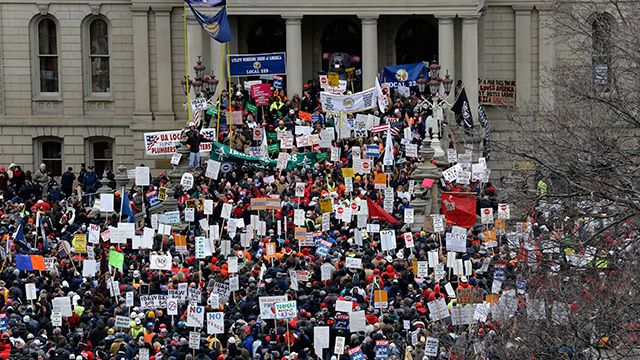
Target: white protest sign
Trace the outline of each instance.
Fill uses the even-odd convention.
[[[499,204],[498,207],[498,218],[501,219],[506,219],[506,220],[510,219],[510,208],[509,204]]]
[[[135,168],[135,184],[138,186],[149,186],[150,184],[150,168],[148,167],[140,167],[140,166]]]
[[[114,194],[100,194],[100,211],[103,212],[113,212],[114,210]]]
[[[194,183],[194,176],[190,173],[186,172],[188,173],[184,173],[181,178],[180,185],[186,190],[188,190],[192,188]]]
[[[295,299],[291,301],[283,302],[275,304],[276,316],[277,319],[291,319],[297,317],[297,303]]]
[[[202,328],[204,324],[204,306],[192,305],[188,305],[187,312],[187,326],[198,328]]]
[[[224,334],[224,312],[212,312],[207,314],[207,334]]]
[[[262,296],[258,298],[259,301],[260,315],[262,319],[275,319],[276,317],[275,304],[285,302],[288,300],[286,295],[280,295],[276,296]]]
[[[216,180],[218,178],[221,164],[220,162],[213,160],[208,160],[207,163],[207,167],[205,172],[205,176],[212,179]]]
[[[181,153],[176,152],[175,154],[174,152],[170,161],[171,164],[174,165],[178,165],[181,159],[182,155]]]
[[[345,337],[338,336],[335,338],[334,353],[337,355],[341,355],[344,353],[345,341]]]
[[[438,355],[438,348],[439,342],[438,338],[431,337],[427,337],[426,339],[424,352],[425,350],[425,355],[433,357],[437,357]]]
[[[405,208],[404,211],[404,223],[407,224],[413,224],[414,222],[414,209],[412,208]]]
[[[150,357],[150,353],[148,348],[139,348],[139,360],[149,360]]]
[[[365,331],[366,325],[365,310],[360,310],[362,311],[356,311],[349,313],[349,322],[350,332],[352,332]]]
[[[195,220],[195,208],[185,208],[184,211],[184,216],[185,222],[194,222]]]
[[[407,248],[411,248],[415,247],[414,239],[413,238],[413,234],[410,232],[406,232],[408,233],[404,233],[403,235],[405,242],[405,247]]]
[[[221,218],[226,219],[230,219],[232,210],[232,205],[228,203],[224,203],[222,207],[221,216]]]
[[[493,215],[493,208],[482,208],[480,212],[481,216],[481,223],[486,225],[487,224],[491,224],[494,222]]]
[[[335,307],[335,311],[338,312],[344,312],[349,313],[352,311],[353,307],[353,302],[349,301],[341,300],[336,300]]]
[[[25,286],[26,297],[28,301],[35,300],[36,300],[36,287],[34,283],[26,283]]]
[[[154,254],[150,255],[150,269],[165,270],[171,270],[172,260],[170,255],[152,255]]]
[[[205,215],[209,215],[213,214],[213,207],[214,203],[213,200],[209,199],[204,199],[204,204],[203,208],[204,212]]]
[[[91,243],[95,244],[99,244],[100,240],[100,226],[96,224],[90,224],[88,229],[89,231],[88,242]]]
[[[174,297],[169,297],[167,300],[167,314],[170,315],[177,315],[178,313],[178,299]]]
[[[304,197],[305,187],[306,184],[303,182],[298,182],[296,183],[295,192],[295,196],[298,197]]]
[[[128,328],[130,325],[130,321],[129,317],[123,316],[116,316],[115,323],[115,328],[119,329]]]
[[[318,326],[314,327],[314,346],[316,346],[322,349],[327,348],[329,347],[330,339],[330,337],[329,326]]]
[[[134,305],[134,292],[132,291],[130,291],[125,293],[125,306],[128,307],[133,307]]]
[[[97,265],[96,260],[92,260],[86,259],[84,260],[83,261],[83,265],[82,276],[85,277],[91,277],[95,276],[97,269]]]
[[[52,301],[52,306],[54,310],[56,310],[60,311],[62,317],[68,317],[72,316],[71,300],[69,297],[63,296],[65,297],[55,297]]]
[[[348,257],[345,260],[345,266],[346,268],[361,269],[362,267],[362,259],[358,258]]]
[[[192,331],[190,332],[189,333],[189,348],[196,350],[200,350],[200,342],[201,336],[200,332]]]

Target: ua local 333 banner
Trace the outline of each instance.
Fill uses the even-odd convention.
[[[174,131],[169,131],[144,133],[145,149],[146,155],[170,155],[176,152],[176,143],[182,140],[182,130],[176,130]],[[201,130],[201,134],[212,139],[216,138],[215,128],[205,128]],[[200,152],[207,152],[211,150],[211,143],[201,143],[200,148]]]
[[[229,55],[230,72],[230,76],[234,77],[247,76],[274,75],[286,75],[286,53],[282,52],[275,53],[253,54],[245,54]]]

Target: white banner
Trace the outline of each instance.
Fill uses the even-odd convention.
[[[181,140],[182,136],[182,130],[176,130],[174,131],[169,131],[145,133],[144,134],[145,151],[146,155],[171,155],[176,152],[175,144]],[[201,130],[201,134],[215,140],[216,137],[214,128],[206,128]],[[207,142],[203,142],[200,146],[200,152],[207,152],[211,150],[211,143]]]
[[[375,95],[375,87],[361,92],[350,95],[335,95],[325,92],[321,92],[320,96],[320,100],[323,110],[327,112],[337,113],[340,112],[350,113],[362,111],[373,108],[375,105],[376,96]]]

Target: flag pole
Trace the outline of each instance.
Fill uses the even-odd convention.
[[[185,73],[185,84],[187,107],[187,125],[191,121],[190,98],[189,73],[188,68],[189,67],[188,60],[188,54],[187,31],[187,5],[185,0],[183,3],[183,33],[184,51]]]
[[[230,71],[230,46],[229,41],[225,43],[227,54],[226,61],[227,65],[228,95],[227,116],[229,124],[229,145],[232,149],[233,139],[233,120],[231,114],[229,110],[231,106],[231,97],[232,91]],[[226,9],[226,4],[225,7]]]

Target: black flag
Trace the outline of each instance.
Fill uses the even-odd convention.
[[[456,115],[456,120],[459,126],[462,122],[465,129],[468,130],[472,129],[474,126],[472,115],[470,109],[469,102],[464,87],[463,87],[457,97],[451,109]]]
[[[479,121],[481,125],[483,128],[487,128],[488,124],[488,118],[486,113],[484,109],[480,104],[478,107]]]

